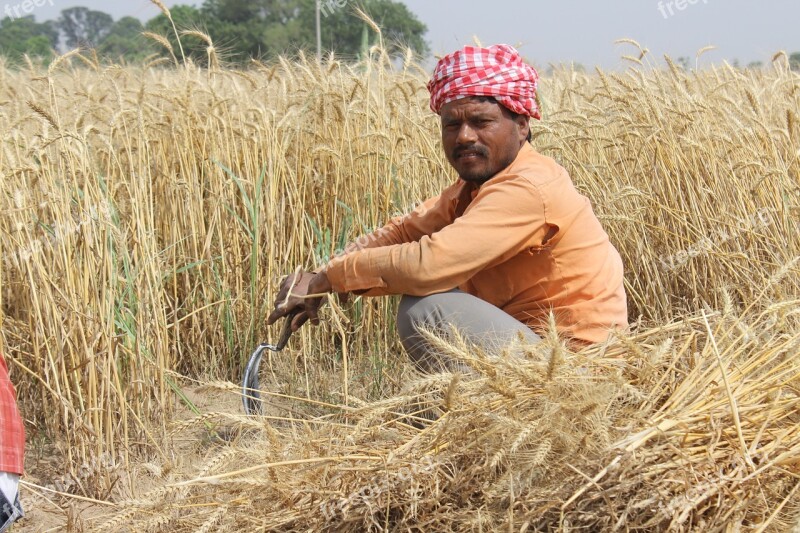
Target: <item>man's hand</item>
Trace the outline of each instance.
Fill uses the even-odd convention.
[[[319,324],[318,310],[322,304],[322,296],[331,291],[331,285],[325,273],[321,272],[316,274],[301,271],[285,278],[282,282],[275,303],[275,308],[268,318],[267,325],[271,325],[284,316],[296,313],[292,320],[291,328],[293,332],[298,330],[308,319],[315,325]]]

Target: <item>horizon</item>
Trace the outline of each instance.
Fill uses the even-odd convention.
[[[768,0],[756,6],[744,0],[656,0],[645,2],[634,0],[610,0],[601,4],[571,0],[539,5],[523,0],[507,0],[494,3],[498,16],[487,18],[485,6],[475,0],[443,0],[433,3],[423,0],[404,0],[403,4],[429,28],[424,36],[430,47],[431,54],[423,63],[432,63],[434,56],[446,54],[473,42],[475,36],[484,45],[502,43],[512,44],[532,63],[539,66],[570,64],[579,64],[588,69],[599,66],[609,71],[632,65],[624,56],[639,56],[639,51],[634,47],[617,41],[628,39],[638,42],[648,53],[644,60],[663,66],[663,56],[668,55],[676,60],[682,58],[698,67],[727,62],[746,66],[754,61],[766,64],[781,50],[789,54],[800,50],[800,38],[793,21],[800,19],[800,4],[785,0]],[[117,20],[125,16],[134,16],[145,22],[161,12],[150,0],[140,0],[110,5],[104,0],[67,1],[59,0],[27,0],[3,6],[3,17],[10,11],[20,13],[23,5],[33,6],[31,13],[37,21],[55,20],[64,9],[80,6],[105,12]],[[201,5],[201,1],[187,2],[165,0],[170,9],[178,5]],[[710,46],[714,46],[698,59],[697,52]],[[348,0],[332,0],[338,4],[347,5]],[[506,17],[505,13],[514,13],[515,17]],[[452,24],[455,17],[459,19],[458,25]]]

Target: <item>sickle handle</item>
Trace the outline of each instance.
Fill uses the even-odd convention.
[[[293,311],[287,315],[283,325],[279,339],[273,351],[280,351],[284,349],[288,342],[288,341],[292,334],[291,324],[296,315],[300,312],[298,311]]]

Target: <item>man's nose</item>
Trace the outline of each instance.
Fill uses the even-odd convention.
[[[477,140],[477,135],[475,131],[467,122],[461,125],[458,133],[457,142],[459,144],[474,144]]]

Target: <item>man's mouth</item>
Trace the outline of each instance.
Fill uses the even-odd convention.
[[[473,160],[479,158],[486,157],[482,150],[474,149],[468,149],[459,151],[455,155],[456,160]]]

